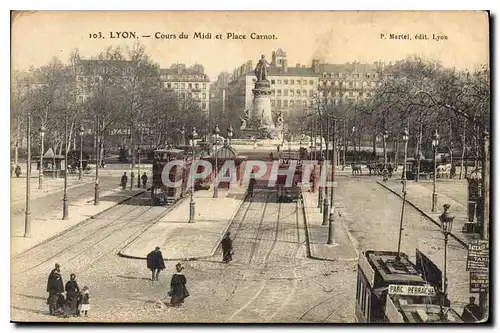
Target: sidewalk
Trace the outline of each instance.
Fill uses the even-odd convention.
[[[305,212],[306,238],[309,250],[308,256],[314,259],[334,261],[356,261],[358,258],[358,253],[352,242],[350,237],[344,226],[340,216],[336,213],[334,224],[334,244],[330,245],[326,244],[328,236],[328,225],[322,227],[322,214],[317,206],[317,201],[318,195],[317,191],[313,193],[304,189],[302,192],[303,203]]]
[[[84,198],[69,205],[69,220],[62,220],[62,209],[55,211],[51,214],[42,218],[37,218],[31,215],[31,231],[32,237],[28,238],[24,238],[24,225],[11,225],[11,257],[13,257],[70,229],[100,213],[109,209],[132,197],[142,194],[146,190],[142,189],[135,189],[131,191],[123,191],[118,189],[102,193],[100,197],[100,202],[98,206],[93,205],[93,197]]]
[[[244,200],[245,194],[242,188],[228,190],[219,189],[217,198],[213,198],[213,191],[198,191],[194,193],[195,211],[195,223],[188,223],[190,197],[184,199],[145,233],[135,241],[119,252],[121,256],[138,259],[145,259],[148,253],[157,246],[161,248],[164,260],[187,260],[195,258],[203,258],[213,256],[222,238],[229,227],[234,217]]]
[[[64,178],[60,178],[44,177],[43,180],[42,189],[38,189],[39,182],[38,175],[34,176],[32,172],[30,179],[30,197],[32,200],[38,198],[51,194],[58,191],[62,191],[64,187]],[[26,177],[17,178],[11,178],[11,205],[25,200],[26,196]],[[88,175],[84,175],[82,179],[78,181],[78,176],[70,175],[72,176],[68,176],[68,189],[94,182],[94,177],[89,177]]]
[[[424,215],[432,222],[441,228],[439,217],[442,213],[444,204],[450,204],[450,212],[455,218],[451,235],[454,238],[464,246],[467,247],[472,240],[479,239],[479,234],[462,233],[462,228],[467,221],[468,223],[467,209],[464,204],[453,199],[448,195],[439,192],[439,186],[444,186],[442,183],[437,185],[438,190],[437,205],[435,214],[431,212],[432,198],[432,186],[424,183],[420,184],[413,181],[407,181],[407,194],[406,198],[408,203]],[[402,187],[401,180],[390,180],[386,182],[378,181],[377,183],[402,198]],[[453,194],[454,198],[461,196]],[[445,193],[450,191],[444,191]]]

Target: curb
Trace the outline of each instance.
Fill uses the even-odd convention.
[[[236,215],[240,209],[245,199],[240,201],[240,202],[232,215],[229,220],[225,228],[223,233],[218,237],[217,242],[213,249],[206,255],[197,257],[179,258],[164,258],[164,261],[190,261],[209,258],[213,256],[219,246],[221,240],[224,236],[231,225]],[[131,255],[123,254],[121,251],[126,247],[130,246],[134,242],[138,240],[140,236],[142,236],[145,232],[159,223],[160,223],[160,219],[144,231],[133,241],[129,243],[123,248],[118,253],[119,256],[125,258],[141,260],[146,260],[146,258]],[[176,207],[188,197],[178,201],[166,212],[165,216],[172,210]]]
[[[312,254],[309,234],[308,221],[306,209],[303,198],[302,191],[302,187],[300,190],[303,214],[304,216],[304,221],[306,237],[307,251],[307,257],[313,260],[317,260],[333,262],[352,262],[357,261],[359,256],[359,252],[356,246],[354,246],[352,239],[354,239],[350,233],[346,229],[343,223],[341,221],[340,224],[341,226],[346,233],[349,240],[357,256],[352,258],[347,258],[333,259],[317,257]]]
[[[42,193],[41,195],[31,198],[32,200],[36,200],[52,194],[60,192],[64,190],[64,187],[59,187],[57,188],[52,190],[48,190]],[[77,188],[75,187],[84,186],[92,183],[95,181],[91,180],[93,181],[83,182],[78,184],[74,184],[70,186],[67,187],[67,189]],[[11,201],[11,205],[14,205],[22,202],[25,201],[26,197],[24,195],[23,198],[16,199]]]
[[[431,216],[426,212],[419,207],[418,206],[407,199],[406,198],[406,202],[409,204],[434,224],[440,228],[441,228],[441,224],[438,222]],[[451,237],[455,239],[457,241],[463,246],[467,249],[469,245],[460,238],[453,233],[450,233]],[[402,199],[403,199],[402,195],[401,195],[384,184],[379,181],[377,181],[377,183],[397,196]]]
[[[57,233],[50,237],[19,253],[13,257],[11,257],[11,260],[16,258],[35,248],[36,248],[68,232],[69,232],[77,227],[94,219],[102,214],[123,203],[146,192],[147,191],[142,191],[127,197],[117,202],[113,205],[96,214],[76,223],[70,227]]]

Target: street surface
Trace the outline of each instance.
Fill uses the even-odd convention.
[[[191,295],[182,308],[155,307],[156,300],[165,300],[176,261],[168,261],[159,281],[152,281],[144,260],[122,258],[116,254],[167,213],[168,207],[152,207],[146,193],[112,209],[47,242],[20,255],[12,261],[11,318],[18,321],[54,321],[185,322],[278,322],[287,323],[310,322],[355,322],[354,311],[356,284],[356,262],[315,260],[307,258],[304,218],[300,203],[279,203],[275,191],[263,188],[256,191],[254,198],[243,203],[229,228],[234,246],[234,260],[229,264],[221,264],[222,254],[220,249],[210,258],[184,262],[187,287]],[[336,223],[344,223],[354,238],[356,247],[362,251],[369,249],[396,251],[402,200],[376,183],[380,177],[356,177],[341,175],[336,193],[337,205],[340,216],[336,218]],[[69,273],[75,273],[80,287],[88,285],[91,297],[91,310],[88,318],[57,318],[49,316],[45,290],[48,274],[56,262],[60,264],[64,281],[69,280]],[[401,250],[414,259],[416,246],[429,248],[431,258],[437,260],[442,257],[443,237],[438,228],[407,204]],[[451,239],[448,250],[448,264],[449,292],[453,307],[460,312],[468,299],[468,276],[465,271],[466,249]]]

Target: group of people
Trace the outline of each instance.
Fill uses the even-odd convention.
[[[171,278],[170,289],[167,294],[170,298],[170,304],[176,307],[180,306],[184,303],[184,299],[188,297],[189,293],[186,287],[187,280],[185,276],[182,272],[184,268],[181,263],[175,265],[176,271]],[[157,247],[147,255],[147,267],[152,273],[152,281],[158,281],[160,272],[166,267],[164,261],[160,247]]]
[[[170,289],[167,294],[170,299],[170,305],[176,307],[181,306],[184,302],[185,298],[189,297],[190,295],[186,287],[187,281],[186,277],[182,272],[184,268],[181,263],[177,263],[175,267],[176,271],[172,276],[170,284]],[[152,273],[151,281],[158,281],[160,272],[166,268],[160,247],[156,246],[155,249],[148,254],[146,259],[147,263],[147,267]],[[223,257],[222,261],[225,263],[232,261],[233,251],[232,241],[230,237],[230,232],[227,232],[221,242]]]
[[[18,178],[19,178],[21,174],[21,166],[17,165],[16,166],[13,162],[11,165],[10,172],[10,177],[13,177],[14,172],[16,176]]]
[[[70,315],[75,316],[87,315],[90,308],[90,298],[88,286],[84,286],[81,290],[76,280],[76,274],[70,274],[70,280],[64,285],[60,269],[60,265],[56,263],[54,268],[49,275],[47,285],[47,291],[49,295],[47,299],[47,303],[49,306],[49,314],[55,316],[61,316],[66,317]],[[64,297],[64,292],[66,292],[66,297]]]
[[[128,178],[126,171],[124,174],[122,175],[120,184],[123,189],[125,189],[127,184]],[[146,188],[148,179],[146,172],[145,171],[141,177],[143,188]],[[133,177],[133,172],[132,175]]]

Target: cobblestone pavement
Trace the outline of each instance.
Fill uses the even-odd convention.
[[[234,260],[229,264],[221,263],[222,255],[219,248],[212,258],[184,262],[190,296],[182,308],[158,306],[160,300],[165,300],[176,261],[166,261],[167,269],[160,274],[160,281],[151,281],[145,261],[117,257],[116,252],[134,239],[147,227],[166,213],[166,207],[150,207],[145,195],[136,198],[128,205],[121,205],[70,232],[26,253],[12,262],[11,319],[26,321],[46,321],[197,322],[354,322],[354,303],[356,276],[356,263],[313,260],[306,257],[304,223],[300,203],[279,203],[275,191],[259,189],[251,201],[244,202],[230,227],[234,246]],[[344,222],[363,249],[396,250],[401,201],[370,179],[360,179],[340,177],[337,193],[338,206],[342,215],[338,223]],[[89,286],[92,306],[89,318],[56,318],[48,316],[45,288],[48,274],[56,261],[61,264],[64,281],[68,280],[70,273],[76,273],[79,284]],[[432,258],[442,256],[442,237],[436,227],[425,221],[412,207],[407,207],[402,245],[403,251],[414,257],[417,242],[432,249]],[[450,240],[449,249],[449,262],[450,295],[453,301],[466,302],[468,278],[464,277],[465,250]]]

